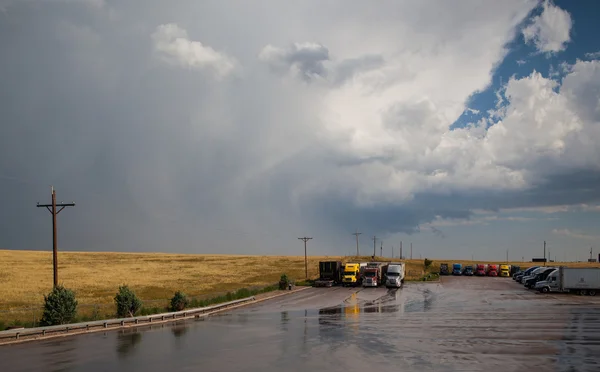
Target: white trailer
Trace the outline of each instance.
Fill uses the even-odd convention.
[[[404,282],[405,274],[405,263],[393,263],[388,265],[387,274],[387,279],[385,284],[387,288],[397,288],[401,287]]]
[[[548,276],[545,281],[536,283],[536,289],[543,293],[552,292],[574,292],[582,295],[587,294],[594,297],[599,290],[600,292],[600,268],[575,268],[559,267],[551,273]]]

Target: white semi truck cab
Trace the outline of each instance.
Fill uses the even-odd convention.
[[[395,263],[393,264],[389,264],[387,272],[387,279],[385,284],[387,288],[397,288],[401,287],[405,277],[405,263]]]

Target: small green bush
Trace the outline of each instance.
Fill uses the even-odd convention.
[[[114,299],[117,307],[117,316],[122,317],[133,317],[139,311],[142,306],[142,302],[132,290],[126,285],[118,287],[120,288]]]
[[[290,282],[288,277],[285,273],[281,275],[279,283],[279,289],[285,290],[286,288],[287,290],[288,285]]]
[[[171,298],[170,309],[172,311],[181,311],[185,309],[188,305],[189,301],[186,295],[180,291],[177,291],[172,299]]]
[[[424,264],[425,270],[429,269],[433,262],[433,261],[426,258],[424,260]]]
[[[63,287],[64,286],[57,286],[46,296],[44,296],[45,303],[43,315],[39,325],[46,326],[66,324],[75,318],[78,301],[76,299],[73,291]]]

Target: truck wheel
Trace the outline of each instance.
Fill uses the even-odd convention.
[[[589,296],[594,296],[596,295],[596,291],[594,290],[589,290],[588,293]]]
[[[547,293],[549,292],[549,288],[545,287],[542,287],[541,290],[542,293]]]

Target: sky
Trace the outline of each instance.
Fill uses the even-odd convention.
[[[0,0],[0,194],[0,247],[7,249],[52,250],[51,214],[35,204],[50,202],[51,185],[56,189],[58,202],[76,202],[58,215],[59,250],[303,255],[302,237],[309,237],[308,254],[343,255],[356,253],[355,231],[360,232],[360,254],[373,254],[373,236],[378,253],[397,255],[402,241],[404,256],[423,257],[453,259],[520,260],[543,256],[544,240],[552,259],[583,260],[600,252],[600,45],[597,2],[515,0],[413,1],[323,1],[281,2],[266,0],[233,3],[220,1]]]

